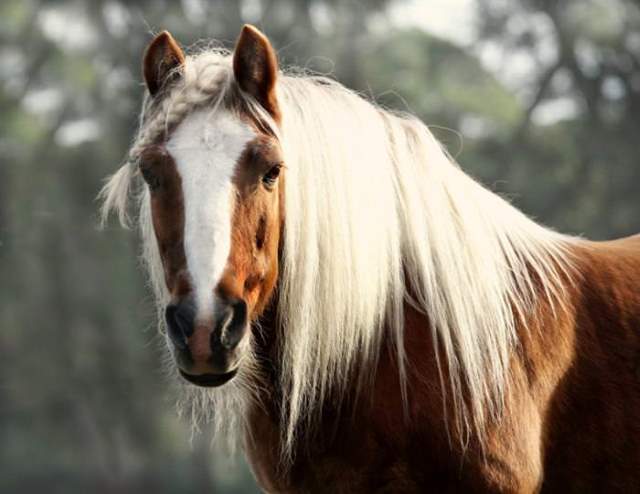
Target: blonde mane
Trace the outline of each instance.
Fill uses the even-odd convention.
[[[111,209],[117,211],[123,224],[127,222],[127,198],[137,195],[145,261],[159,308],[168,301],[150,218],[148,191],[136,177],[135,161],[142,147],[159,140],[197,106],[231,105],[231,96],[271,125],[282,146],[286,166],[286,221],[278,295],[281,379],[283,402],[284,455],[292,451],[298,426],[311,423],[319,404],[329,397],[338,397],[355,382],[364,383],[375,367],[385,336],[393,341],[404,391],[405,364],[403,307],[409,302],[428,316],[432,328],[424,327],[424,338],[433,338],[445,360],[452,400],[463,428],[481,430],[488,420],[499,417],[508,380],[510,356],[517,342],[516,325],[535,310],[541,283],[544,296],[553,303],[562,303],[563,270],[570,264],[567,246],[575,240],[545,229],[466,175],[451,159],[424,124],[412,116],[394,114],[375,105],[328,78],[280,74],[277,90],[283,123],[278,128],[251,97],[241,92],[234,83],[229,54],[218,51],[207,51],[187,58],[182,80],[156,105],[144,103],[139,133],[131,149],[130,160],[107,183],[102,192],[105,217]],[[241,416],[252,398],[249,369],[243,378],[220,389],[191,391],[194,416],[216,409],[215,422],[220,429],[235,419],[243,430]]]

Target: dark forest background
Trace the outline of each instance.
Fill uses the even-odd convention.
[[[328,73],[386,106],[413,111],[432,127],[467,171],[544,223],[564,231],[602,239],[640,232],[640,8],[633,0],[467,0],[464,14],[442,1],[328,0],[160,1],[1,0],[0,17],[0,492],[98,493],[253,492],[257,490],[242,460],[230,464],[226,454],[210,446],[206,431],[192,439],[187,421],[177,418],[170,380],[162,367],[162,348],[153,326],[154,312],[139,264],[136,233],[112,225],[102,232],[97,227],[95,198],[104,177],[118,167],[133,135],[143,90],[139,68],[141,55],[153,32],[168,28],[185,46],[213,37],[230,48],[244,22],[253,22],[270,36],[284,63]],[[430,5],[449,21],[453,34],[421,28],[420,16],[430,16]]]

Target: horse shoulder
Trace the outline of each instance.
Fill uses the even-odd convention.
[[[575,265],[578,272],[573,284],[567,290],[572,301],[573,324],[570,331],[555,337],[556,342],[568,350],[569,361],[546,406],[545,417],[545,480],[543,490],[606,491],[615,486],[629,492],[639,490],[637,471],[640,461],[640,425],[636,419],[640,410],[640,236],[606,242],[581,242],[575,246]]]

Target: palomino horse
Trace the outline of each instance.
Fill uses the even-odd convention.
[[[109,181],[103,191],[105,214],[115,209],[127,223],[127,197],[138,197],[144,252],[171,353],[189,392],[193,414],[212,419],[217,429],[241,445],[263,490],[274,492],[640,492],[640,237],[600,243],[558,234],[538,225],[463,173],[445,153],[425,125],[413,117],[387,112],[328,78],[288,75],[279,70],[275,53],[265,35],[245,25],[232,54],[208,50],[187,57],[167,31],[157,35],[146,51],[143,67],[148,92],[130,159]]]

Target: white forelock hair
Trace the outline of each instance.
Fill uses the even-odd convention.
[[[451,396],[460,430],[482,432],[485,423],[500,416],[509,379],[510,356],[518,342],[516,326],[533,314],[541,297],[556,306],[563,303],[562,283],[571,264],[568,246],[576,240],[543,228],[464,173],[443,149],[426,125],[413,116],[396,114],[379,107],[336,82],[325,77],[279,74],[276,91],[283,121],[277,126],[251,96],[240,91],[234,81],[230,54],[211,50],[187,57],[181,79],[158,104],[144,103],[140,130],[130,152],[130,160],[109,179],[102,192],[104,217],[113,209],[126,224],[130,183],[136,180],[139,202],[137,221],[143,238],[143,255],[160,310],[168,300],[150,215],[148,189],[137,178],[135,162],[143,147],[159,139],[196,107],[208,106],[213,110],[226,103],[231,92],[240,97],[244,106],[270,125],[281,145],[286,166],[286,218],[278,291],[279,335],[282,396],[283,459],[290,457],[299,427],[311,425],[323,400],[341,396],[355,384],[370,382],[384,339],[394,345],[404,403],[411,400],[405,385],[406,367],[403,308],[407,302],[428,316],[423,338],[432,338],[445,367]],[[222,389],[190,389],[190,409],[194,417],[212,417],[216,428],[240,439],[248,405],[255,397],[252,364]]]

